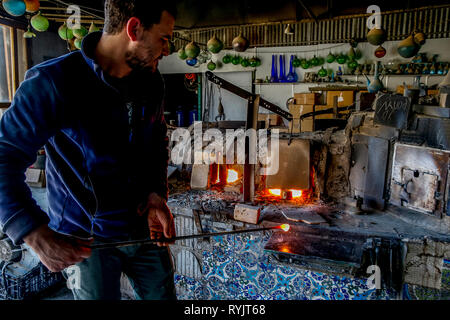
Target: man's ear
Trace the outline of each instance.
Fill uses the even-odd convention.
[[[134,17],[133,17],[128,20],[126,27],[127,34],[130,40],[132,41],[136,41],[136,40],[141,38],[142,34],[141,35],[143,28],[141,22],[138,18]]]

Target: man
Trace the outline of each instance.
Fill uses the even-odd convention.
[[[43,63],[29,70],[10,107],[0,122],[0,227],[17,244],[25,242],[37,253],[41,261],[50,271],[57,272],[76,264],[80,272],[80,286],[73,289],[74,299],[120,299],[120,278],[122,271],[128,276],[138,299],[175,299],[172,261],[166,243],[121,248],[92,250],[87,247],[92,243],[120,241],[146,238],[175,237],[173,216],[165,203],[168,197],[167,180],[168,156],[166,130],[162,107],[164,83],[157,69],[158,61],[168,54],[168,41],[172,35],[176,13],[175,6],[167,1],[161,4],[146,0],[105,0],[105,31],[90,34],[83,40],[82,49]],[[44,145],[47,156],[46,168],[49,206],[48,215],[38,207],[24,181],[24,172],[35,160],[37,150]]]

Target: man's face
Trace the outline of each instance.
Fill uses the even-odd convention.
[[[127,51],[126,58],[127,63],[133,71],[149,70],[154,73],[157,69],[159,60],[164,56],[169,55],[168,40],[172,37],[175,21],[172,15],[165,11],[163,11],[160,22],[159,24],[155,24],[147,30],[144,30],[140,37],[135,42],[131,48]]]

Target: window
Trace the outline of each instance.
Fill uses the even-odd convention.
[[[0,107],[7,107],[12,100],[19,85],[24,79],[25,72],[28,68],[28,60],[26,39],[23,37],[24,31],[11,26],[0,24]]]

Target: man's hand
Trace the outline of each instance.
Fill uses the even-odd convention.
[[[39,257],[40,261],[52,272],[58,272],[87,258],[91,255],[91,251],[88,247],[92,241],[85,241],[77,239],[73,239],[55,232],[45,225],[43,225],[30,233],[23,239],[25,243],[29,245]]]
[[[147,214],[147,218],[150,232],[150,239],[157,239],[162,238],[163,234],[165,238],[171,238],[176,236],[174,221],[173,217],[169,209],[165,200],[155,193],[151,193],[147,199],[147,202],[142,204],[138,207],[138,214],[141,215]],[[157,245],[160,246],[167,246],[174,242],[158,242]]]

